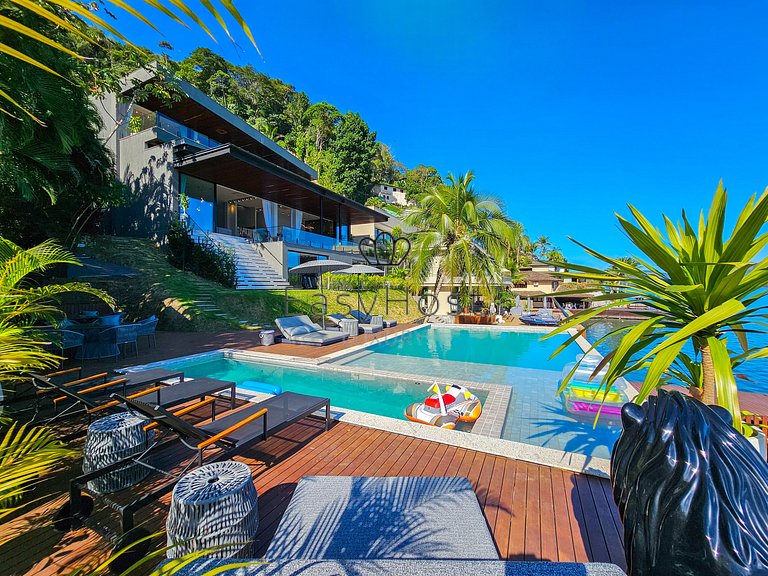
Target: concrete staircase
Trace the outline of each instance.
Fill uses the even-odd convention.
[[[236,275],[237,289],[283,289],[289,286],[288,282],[270,266],[254,245],[243,238],[217,233],[208,233],[211,239],[221,245],[234,251],[237,270]]]

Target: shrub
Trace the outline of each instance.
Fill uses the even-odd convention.
[[[171,224],[168,234],[169,261],[175,267],[186,271],[190,271],[199,276],[219,283],[225,286],[234,288],[236,284],[236,260],[233,252],[209,240],[198,242],[194,240],[189,229],[182,222],[176,221]]]
[[[389,276],[371,275],[337,274],[328,274],[324,281],[328,281],[327,277],[330,277],[330,289],[335,290],[354,290],[359,288],[367,290],[374,290],[383,289],[388,282],[391,289],[406,290],[406,279],[392,274],[396,269],[392,268]]]

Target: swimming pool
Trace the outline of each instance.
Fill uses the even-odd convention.
[[[563,367],[583,351],[577,344],[571,344],[553,360],[548,357],[568,339],[568,335],[558,335],[546,340],[541,339],[545,332],[541,330],[442,326],[430,325],[371,346],[339,360],[340,364],[350,367],[402,373],[427,378],[431,376],[464,380],[511,387],[512,391],[501,435],[505,439],[608,459],[620,431],[618,423],[593,425],[592,419],[579,420],[566,412],[557,391]]]
[[[412,403],[422,401],[429,395],[427,381],[422,378],[386,378],[362,375],[351,371],[342,371],[319,368],[301,368],[275,362],[257,361],[228,357],[222,353],[206,357],[193,357],[163,364],[184,371],[185,378],[207,377],[236,382],[240,390],[254,390],[247,384],[248,380],[277,385],[286,391],[331,398],[331,406],[402,419],[405,408]],[[484,402],[487,397],[487,392],[477,391],[478,397]]]

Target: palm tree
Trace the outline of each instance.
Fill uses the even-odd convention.
[[[51,319],[61,314],[56,305],[58,297],[73,292],[87,293],[112,303],[112,299],[106,294],[85,284],[75,283],[39,285],[40,275],[53,266],[69,264],[80,265],[74,256],[51,241],[25,250],[6,239],[0,237],[0,382],[12,384],[22,379],[24,373],[35,370],[45,370],[57,365],[60,358],[44,349],[45,343],[33,325],[40,320]],[[6,418],[0,425],[3,430],[0,440],[0,518],[11,512],[23,493],[41,476],[54,468],[59,461],[71,454],[48,429],[11,423]]]
[[[38,0],[9,0],[8,4],[13,7],[0,21],[0,28],[23,38],[25,42],[35,42],[43,44],[76,59],[85,60],[84,56],[33,27],[23,23],[18,13],[33,14],[53,25],[69,32],[75,39],[99,45],[87,28],[93,26],[116,37],[138,51],[117,28],[98,15],[101,2],[84,3],[73,0],[58,0],[49,3]],[[190,20],[215,40],[211,31],[198,14],[189,7],[187,0],[172,0],[171,7],[154,0],[142,1],[178,23],[187,27],[186,19]],[[47,62],[31,56],[22,50],[0,41],[0,53],[46,72],[64,82],[64,76]],[[0,89],[0,102],[5,102],[4,106],[0,106],[0,112],[15,116],[8,108],[25,114],[36,121],[41,122],[34,114],[7,91]],[[156,31],[160,31],[148,17],[133,6],[139,3],[129,0],[105,0],[116,7],[122,9]],[[257,50],[257,46],[249,27],[231,0],[219,0],[219,2],[237,23]],[[200,0],[206,11],[215,18],[231,40],[232,36],[221,13],[211,0]]]
[[[455,279],[460,278],[463,287],[470,286],[475,278],[487,288],[491,284],[499,281],[508,258],[513,252],[519,239],[519,229],[503,212],[497,200],[479,195],[474,188],[472,171],[457,178],[449,174],[448,183],[425,193],[420,199],[418,205],[406,211],[405,222],[418,230],[413,236],[411,256],[411,283],[421,287],[433,273],[435,278],[434,290],[437,294],[447,278],[453,285]]]
[[[630,205],[635,224],[618,216],[620,226],[642,255],[634,255],[632,260],[607,257],[577,242],[590,255],[607,265],[608,269],[568,264],[569,275],[600,283],[607,293],[594,298],[607,304],[578,312],[553,333],[559,333],[582,324],[602,311],[632,303],[646,304],[647,310],[634,311],[645,319],[633,326],[619,328],[604,338],[622,336],[617,347],[607,354],[595,374],[604,366],[609,366],[602,382],[608,388],[620,377],[641,369],[648,369],[636,401],[643,402],[653,390],[673,377],[689,386],[690,393],[708,404],[718,404],[731,412],[734,426],[741,429],[741,418],[733,367],[753,359],[768,356],[768,348],[750,348],[747,335],[767,332],[764,321],[768,317],[760,300],[768,294],[768,259],[760,255],[768,244],[768,234],[761,232],[768,219],[768,189],[757,199],[754,195],[742,210],[729,237],[724,238],[727,194],[720,181],[707,215],[702,212],[695,227],[683,212],[681,221],[676,224],[664,215],[666,235],[652,225],[640,212]],[[728,336],[733,336],[741,350],[737,353],[729,353]],[[689,357],[682,349],[687,344],[693,348],[695,356]]]

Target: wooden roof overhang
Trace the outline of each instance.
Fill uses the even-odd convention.
[[[321,201],[323,217],[335,220],[340,211],[345,224],[361,224],[387,220],[386,216],[325,188],[238,146],[227,144],[200,151],[186,144],[174,147],[174,166],[179,172],[278,203],[282,205],[316,215],[321,215]]]
[[[316,172],[300,160],[282,148],[239,117],[233,114],[186,81],[175,78],[166,81],[177,87],[174,99],[166,99],[151,95],[144,95],[137,103],[142,107],[162,114],[218,142],[234,144],[271,162],[302,176],[311,178],[316,176]],[[129,97],[139,86],[162,81],[152,74],[147,80],[131,85],[122,92]]]

